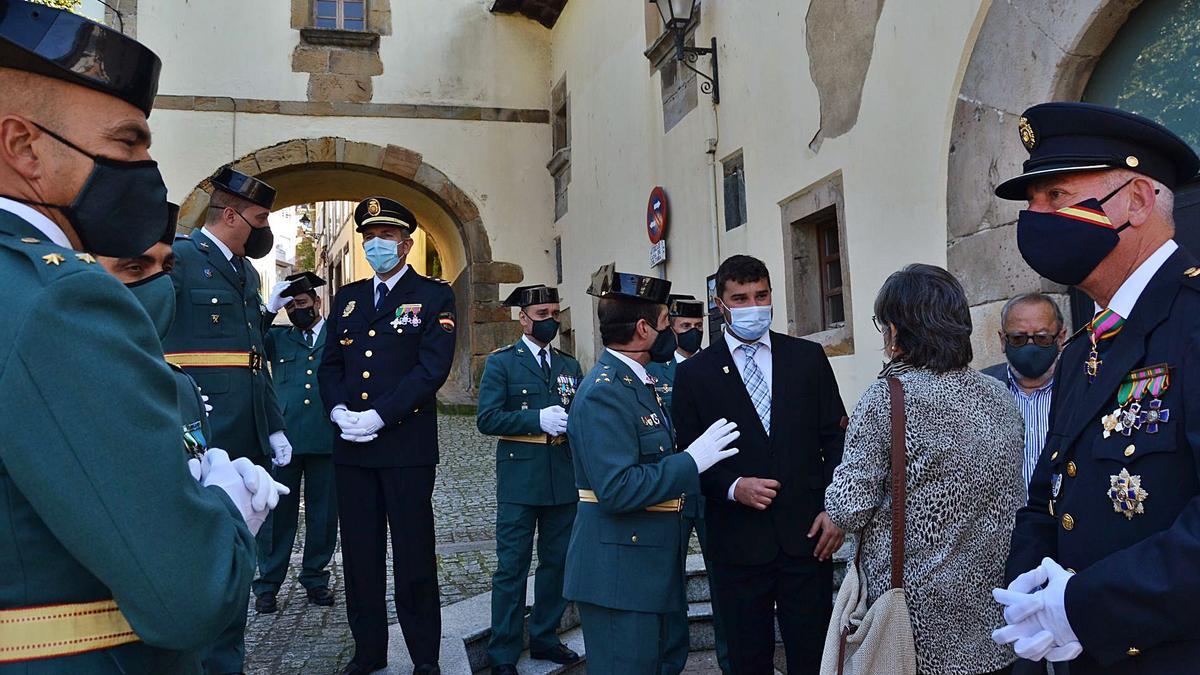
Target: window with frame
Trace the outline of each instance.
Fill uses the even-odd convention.
[[[366,31],[366,0],[315,0],[315,26],[319,28],[355,31]]]
[[[725,231],[732,230],[747,223],[746,193],[744,163],[743,155],[739,152],[732,158],[723,162]]]
[[[835,329],[844,325],[845,319],[839,234],[835,208],[827,208],[821,213],[827,217],[825,221],[814,224],[817,235],[819,265],[821,273],[822,321],[825,330]]]
[[[804,189],[781,204],[784,230],[784,245],[789,333],[821,343],[829,356],[854,353],[852,324],[848,319],[852,315],[848,259],[845,244],[845,227],[841,175],[836,173]]]

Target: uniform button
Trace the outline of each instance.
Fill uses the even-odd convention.
[[[305,389],[311,389],[312,387],[311,383],[306,383],[305,385]]]
[[[368,379],[371,377],[371,373],[368,371],[363,371],[362,375],[363,379]]]
[[[1064,514],[1062,518],[1062,524],[1065,530],[1069,531],[1073,529],[1075,522],[1074,518],[1069,514]]]
[[[369,396],[367,392],[362,392],[361,394],[361,398],[362,400],[366,400],[370,397]]]
[[[310,401],[311,402],[309,399],[305,399],[304,402],[305,405],[310,405]]]
[[[1075,477],[1077,472],[1077,468],[1075,463],[1072,461],[1067,463],[1066,470],[1067,474],[1071,477]]]
[[[1051,454],[1050,458],[1051,460],[1055,460],[1057,457],[1059,452],[1055,451]]]
[[[373,329],[372,329],[368,331],[368,336],[373,337],[376,335],[376,331]]]
[[[631,540],[632,543],[636,544],[638,541],[638,536],[635,534],[636,535],[632,535]]]
[[[1139,649],[1135,647],[1130,647],[1126,652],[1127,655],[1131,657],[1138,657],[1141,653]]]
[[[306,374],[311,376],[313,373],[314,372],[310,369],[306,371]]]
[[[366,358],[370,358],[373,356],[373,352],[371,350],[367,350],[364,354]]]
[[[526,389],[522,389],[521,393],[523,394],[527,394],[527,390]]]
[[[661,453],[665,452],[663,446],[659,446],[659,452]]]
[[[1125,448],[1124,452],[1124,456],[1129,457],[1134,454],[1136,449],[1135,445],[1131,444]]]
[[[283,363],[285,359],[281,358],[279,360],[280,363]]]
[[[313,361],[315,358],[315,357],[310,355],[308,358],[309,361]]]
[[[218,304],[218,300],[216,297],[212,297],[214,298],[211,298],[211,304]]]
[[[514,453],[510,453],[509,455],[510,459],[515,457]]]

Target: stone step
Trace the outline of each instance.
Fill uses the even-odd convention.
[[[530,658],[528,649],[523,652],[517,664],[517,670],[522,675],[567,675],[577,673],[586,673],[586,658],[582,628],[577,626],[560,634],[561,641],[569,648],[580,654],[582,658],[574,664],[562,665],[548,661],[536,660]],[[491,674],[490,667],[476,672]]]

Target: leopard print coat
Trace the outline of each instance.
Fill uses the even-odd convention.
[[[991,597],[991,589],[1004,586],[1004,569],[1017,510],[1027,499],[1022,473],[1024,439],[1023,420],[1009,392],[997,381],[969,368],[940,374],[906,367],[897,370],[904,386],[906,411],[907,482],[904,584],[915,637],[918,672],[929,675],[967,675],[993,672],[1016,660],[1011,648],[995,645],[989,634],[1004,624],[1001,608]],[[861,566],[866,576],[869,603],[879,598],[890,585],[890,396],[885,378],[871,384],[857,405],[847,431],[843,461],[835,471],[825,497],[826,511],[837,526],[862,537]]]

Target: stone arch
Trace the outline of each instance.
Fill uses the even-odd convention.
[[[999,200],[991,192],[1000,181],[1018,173],[1027,154],[1019,141],[1017,126],[1021,112],[1034,104],[1054,100],[1079,100],[1098,60],[1130,14],[1143,0],[1029,0],[1021,2],[992,2],[975,41],[955,104],[948,161],[947,204],[947,267],[962,281],[973,309],[976,365],[989,365],[1002,359],[995,334],[999,327],[999,307],[1008,297],[1037,289],[1052,294],[1065,306],[1067,289],[1039,277],[1022,261],[1016,245],[1015,222],[1021,203]]]
[[[290,140],[249,153],[233,163],[234,168],[267,181],[279,191],[276,208],[316,201],[339,200],[357,201],[373,193],[394,196],[414,210],[418,220],[443,257],[444,275],[454,288],[458,306],[459,330],[454,365],[449,379],[438,399],[447,404],[472,404],[484,361],[489,352],[511,341],[515,331],[510,310],[499,303],[499,283],[519,283],[524,277],[519,265],[493,260],[487,229],[474,201],[440,170],[426,163],[420,153],[395,145],[382,146],[333,137]],[[205,184],[193,189],[181,206],[179,228],[187,232],[200,225],[209,202]]]

